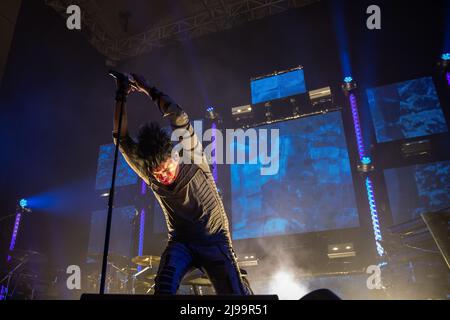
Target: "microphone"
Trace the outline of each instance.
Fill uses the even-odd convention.
[[[114,70],[109,70],[108,73],[111,76],[115,79],[116,79],[118,83],[128,83],[133,89],[137,90],[139,89],[136,83],[136,81],[131,74],[126,73],[122,73]]]

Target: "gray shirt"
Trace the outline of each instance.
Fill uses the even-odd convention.
[[[169,240],[197,243],[225,242],[231,243],[228,219],[209,166],[204,155],[199,141],[186,113],[166,95],[161,92],[156,91],[160,96],[155,98],[153,94],[152,98],[160,106],[160,97],[164,95],[165,107],[162,111],[164,117],[168,118],[173,129],[186,129],[191,137],[191,146],[184,146],[184,150],[194,151],[192,155],[200,153],[202,161],[198,164],[181,163],[178,175],[173,183],[168,186],[161,184],[151,175],[144,159],[140,157],[137,151],[137,143],[128,135],[122,138],[119,149],[130,166],[151,188],[163,210],[169,233]]]

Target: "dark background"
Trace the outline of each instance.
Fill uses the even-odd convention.
[[[81,263],[85,257],[89,236],[90,214],[98,205],[97,194],[94,189],[99,145],[111,142],[114,83],[106,74],[105,58],[92,48],[82,33],[66,29],[65,20],[41,1],[23,1],[0,91],[0,132],[1,140],[0,167],[0,217],[15,213],[16,202],[21,198],[43,194],[59,200],[52,204],[52,210],[34,210],[33,214],[26,217],[18,239],[18,248],[37,250],[47,255],[50,263],[56,266]],[[330,85],[337,96],[341,96],[339,87],[345,74],[341,61],[341,51],[339,44],[344,42],[335,25],[337,10],[341,10],[346,32],[352,74],[362,88],[371,87],[432,74],[438,60],[444,49],[446,4],[442,1],[326,1],[249,23],[232,29],[163,48],[121,63],[117,69],[144,74],[153,83],[168,93],[187,110],[192,119],[203,118],[206,107],[213,104],[222,115],[225,123],[230,122],[230,107],[251,103],[249,78],[303,64],[308,91]],[[160,116],[153,105],[143,97],[134,96],[129,99],[129,127],[134,135],[139,124],[147,120],[160,120]],[[372,4],[380,5],[382,12],[382,30],[371,31],[366,28],[366,7]],[[9,242],[13,219],[1,222],[1,241],[0,252],[6,252]],[[228,177],[222,173],[224,189],[229,185]],[[368,222],[362,221],[362,226],[367,228]],[[372,237],[368,229],[368,240]]]

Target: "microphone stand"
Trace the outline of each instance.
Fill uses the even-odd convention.
[[[109,246],[111,229],[112,215],[114,197],[115,183],[116,174],[117,168],[119,147],[121,140],[120,134],[122,125],[123,111],[127,96],[127,92],[130,87],[130,83],[128,79],[124,78],[117,78],[117,88],[115,101],[120,103],[117,138],[114,155],[113,169],[112,176],[111,185],[109,194],[107,218],[104,248],[102,264],[102,268],[100,286],[100,294],[103,295],[105,290],[106,273],[107,269]]]

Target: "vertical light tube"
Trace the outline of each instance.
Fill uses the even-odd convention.
[[[358,151],[360,159],[361,162],[365,156],[365,149],[363,140],[361,127],[360,125],[357,101],[356,97],[354,93],[350,93],[349,97],[352,114],[355,131],[357,143]]]
[[[365,183],[367,196],[371,215],[372,224],[376,246],[377,253],[380,257],[384,255],[384,250],[381,244],[382,236],[380,227],[376,201],[374,191],[374,187],[372,181],[370,177],[366,177]],[[367,160],[361,127],[358,110],[358,106],[357,99],[355,94],[351,92],[349,95],[349,99],[353,120],[356,137],[358,152],[361,163],[367,162]]]
[[[376,249],[379,256],[383,256],[384,252],[384,248],[382,246],[380,242],[382,241],[382,236],[380,227],[379,222],[376,202],[374,194],[374,190],[372,181],[370,177],[366,177],[366,187],[369,204],[369,206],[371,214],[372,223],[376,245]]]
[[[17,237],[18,231],[20,225],[21,217],[22,216],[21,212],[17,212],[16,215],[13,231],[11,238],[9,249],[9,253],[10,252],[14,250]],[[11,261],[11,257],[8,253],[7,261],[9,262]]]
[[[212,171],[213,177],[216,183],[218,182],[218,173],[217,166],[216,147],[216,142],[217,126],[216,122],[213,122],[212,125],[212,139],[211,137],[212,143],[212,149],[211,153],[212,159]]]
[[[138,255],[141,256],[143,255],[144,235],[145,225],[145,210],[143,207],[140,213],[139,233],[138,248]],[[144,195],[146,194],[146,188],[147,188],[146,184],[143,180],[141,186],[141,194]],[[142,270],[142,266],[138,266],[137,268],[138,272]]]

